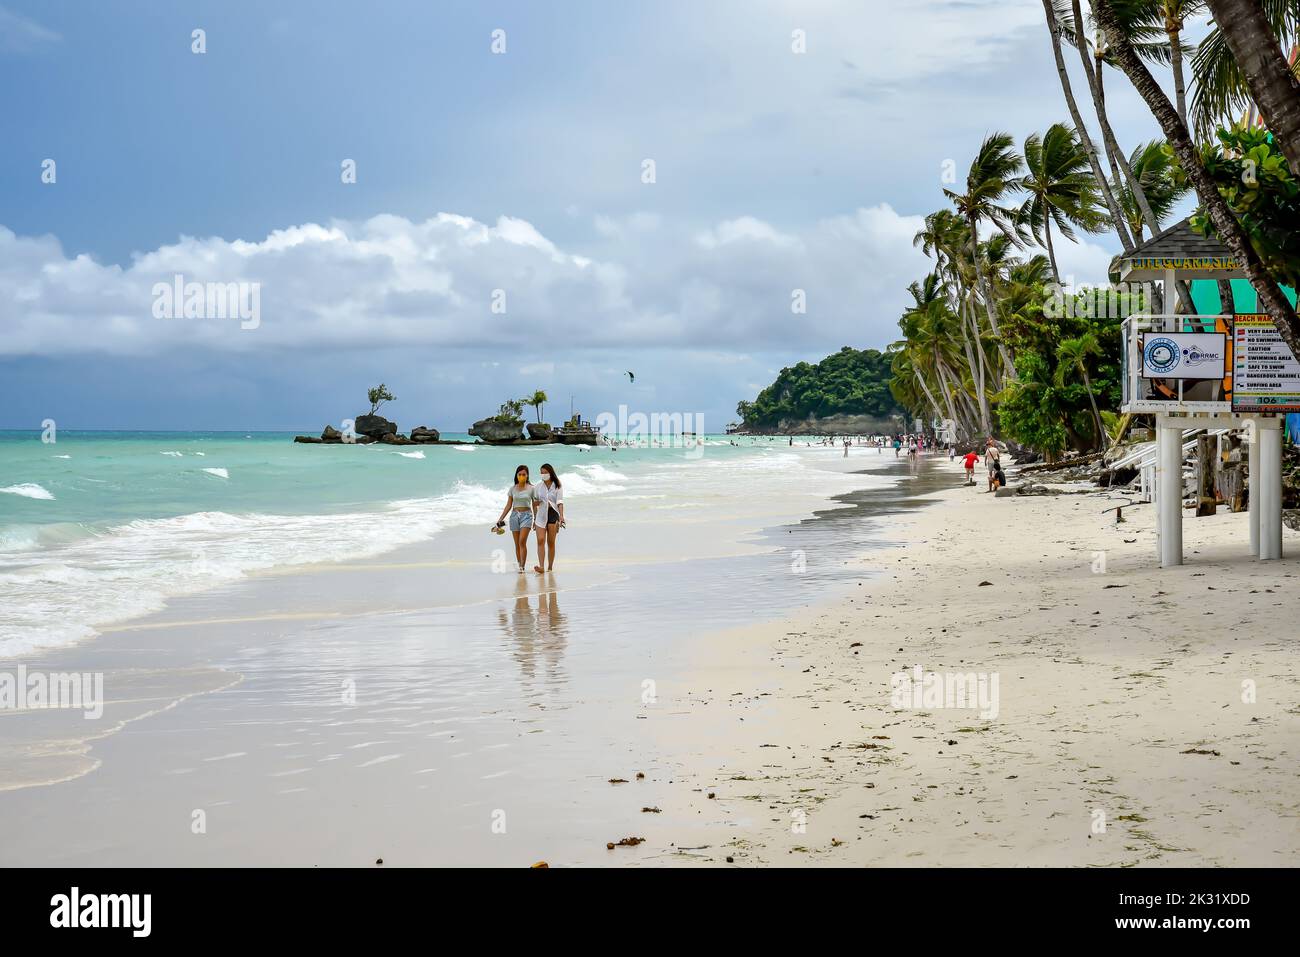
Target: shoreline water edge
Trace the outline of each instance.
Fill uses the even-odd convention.
[[[843,575],[844,562],[856,549],[863,517],[900,506],[919,467],[864,448],[846,461],[836,449],[756,442],[744,450],[725,440],[696,460],[666,449],[645,468],[627,451],[560,464],[580,526],[562,537],[558,571],[544,579],[500,573],[497,540],[464,523],[372,555],[251,569],[204,588],[182,590],[131,617],[3,661],[54,674],[95,671],[104,679],[103,718],[91,722],[74,709],[0,713],[0,802],[25,815],[63,814],[129,835],[116,854],[94,853],[95,861],[158,860],[159,838],[152,822],[168,817],[167,783],[243,778],[240,825],[223,840],[203,842],[228,863],[257,858],[270,817],[260,812],[268,797],[312,793],[315,765],[411,774],[421,796],[451,774],[471,807],[476,777],[493,781],[492,750],[524,751],[516,726],[540,710],[561,712],[558,727],[530,727],[524,731],[578,745],[591,732],[564,724],[565,712],[599,724],[601,709],[644,720],[646,673],[667,671],[660,683],[674,684],[684,648],[737,619],[776,619]],[[167,536],[216,529],[224,535],[233,512],[196,516],[137,518],[124,526],[131,535],[158,522]],[[460,722],[484,727],[483,738],[454,755],[473,771],[429,767],[418,741],[461,742]],[[122,794],[149,792],[126,813],[130,821],[85,812],[84,803],[109,783]],[[302,725],[284,741],[265,742],[252,713],[261,709],[277,714],[275,728],[297,713]],[[317,786],[322,807],[372,786],[359,776]],[[2,857],[15,863],[41,856],[41,830],[35,827],[30,841],[11,844]],[[351,855],[336,856],[304,833],[300,861],[357,862]],[[559,801],[582,771],[553,761],[547,766]],[[452,834],[424,862],[470,852],[475,842]],[[795,491],[776,493],[773,478],[789,478],[800,469]],[[162,739],[177,750],[169,760],[146,752]],[[73,547],[103,547],[103,529]],[[370,709],[418,717],[387,723]],[[74,497],[65,485],[49,482],[60,503]],[[171,464],[177,460],[150,447],[142,453]],[[342,502],[339,523],[358,520]],[[277,524],[291,533],[307,516]],[[208,545],[208,563],[220,561],[220,550]],[[4,569],[9,582],[30,568]],[[517,450],[502,453],[493,477]],[[236,464],[228,474],[239,479],[249,468]],[[182,446],[182,457],[205,450]],[[497,789],[516,795],[522,784]],[[82,450],[67,443],[74,462]],[[428,506],[407,504],[411,515]]]
[[[0,793],[0,807],[32,824],[0,853],[3,863],[321,864],[596,865],[1294,866],[1300,716],[1280,585],[1295,575],[1238,556],[1241,515],[1188,523],[1189,566],[1153,573],[1151,510],[1134,509],[1116,526],[1106,493],[999,498],[962,484],[960,462],[810,447],[781,455],[740,484],[741,470],[723,472],[716,497],[697,508],[666,493],[654,515],[612,501],[562,558],[557,581],[484,572],[480,529],[457,528],[366,560],[269,571],[224,588],[174,600],[163,610],[27,664],[107,673],[106,723],[66,711],[32,714],[51,724],[0,738],[0,763],[17,786]],[[750,497],[799,460],[817,495]],[[650,478],[619,473],[623,497],[661,494]],[[1229,629],[1230,651],[1206,622]],[[686,488],[679,469],[663,487]]]

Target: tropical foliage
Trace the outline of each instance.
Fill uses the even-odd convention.
[[[892,395],[912,414],[949,423],[958,442],[997,432],[1053,458],[1068,450],[1100,449],[1128,424],[1115,413],[1120,401],[1120,323],[1134,310],[1191,309],[1187,284],[1147,302],[1123,289],[1075,287],[1057,264],[1063,243],[1077,242],[1081,233],[1111,232],[1125,251],[1167,227],[1194,189],[1201,204],[1192,225],[1204,233],[1230,231],[1224,237],[1282,330],[1295,319],[1278,306],[1277,281],[1294,286],[1300,274],[1300,176],[1284,144],[1253,122],[1238,122],[1259,79],[1236,64],[1230,46],[1242,50],[1241,35],[1223,36],[1216,25],[1198,47],[1189,47],[1183,33],[1186,20],[1232,3],[1221,0],[1041,0],[1070,123],[1056,122],[1017,145],[1009,133],[993,132],[977,147],[964,181],[943,190],[949,206],[927,216],[914,241],[933,261],[933,270],[909,286],[910,301],[898,321],[902,337],[889,347]],[[1165,136],[1122,151],[1106,114],[1107,73],[1119,73],[1146,101]],[[1300,38],[1300,5],[1291,0],[1260,0],[1276,40],[1289,44]],[[1064,52],[1076,50],[1093,116],[1089,122],[1073,87]],[[1171,104],[1150,72],[1170,70],[1175,97]],[[1191,129],[1214,134],[1214,141],[1189,147]],[[1255,255],[1241,258],[1242,243],[1248,243]]]
[[[1219,130],[1217,143],[1204,145],[1202,149],[1203,162],[1219,191],[1248,234],[1264,265],[1278,281],[1294,288],[1300,285],[1300,179],[1291,173],[1288,163],[1270,134],[1262,128]],[[1202,206],[1192,217],[1192,227],[1207,236],[1216,233],[1213,225]]]
[[[370,410],[369,414],[374,415],[385,402],[391,401],[395,401],[395,398],[385,385],[381,383],[379,386],[369,389],[367,393],[368,400],[370,404]]]
[[[874,349],[858,350],[846,346],[817,363],[802,362],[782,370],[773,383],[761,391],[754,402],[740,402],[736,412],[747,427],[776,428],[782,420],[801,421],[813,416],[823,418],[838,414],[871,416],[886,418],[904,411],[890,392],[890,361],[888,356]]]

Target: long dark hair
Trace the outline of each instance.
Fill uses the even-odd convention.
[[[544,463],[540,466],[539,473],[549,472],[551,476],[554,485],[558,488],[562,487],[562,484],[557,473],[549,463]]]
[[[525,482],[531,481],[531,475],[527,466],[522,464],[515,469],[512,479],[512,485],[518,484],[518,473],[521,471],[525,472],[526,476]]]

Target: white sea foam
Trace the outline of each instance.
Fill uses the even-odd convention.
[[[202,471],[220,478],[225,479],[229,478],[228,470],[224,468],[204,468]]]
[[[397,452],[396,454],[403,457],[415,459],[424,459],[425,455],[423,451],[416,450],[418,451],[402,452]]]
[[[0,592],[7,598],[0,608],[0,658],[26,653],[41,647],[59,647],[95,636],[96,628],[159,611],[169,597],[191,594],[271,568],[370,557],[432,537],[448,527],[484,523],[500,509],[501,491],[459,482],[448,493],[436,497],[393,501],[377,512],[322,515],[235,514],[213,511],[135,521],[77,540],[52,543],[46,538],[38,550],[32,549],[43,529],[10,528],[0,544]]]
[[[475,451],[475,447],[471,445],[457,445],[451,447],[456,451],[467,452],[471,452]]]
[[[54,455],[53,458],[60,459],[71,459],[72,455],[63,454],[59,455]]]
[[[170,457],[182,457],[183,453],[179,451],[161,451],[159,454]]]
[[[42,500],[54,500],[55,496],[41,485],[33,483],[24,483],[16,485],[0,488],[0,493],[10,494],[31,499]]]

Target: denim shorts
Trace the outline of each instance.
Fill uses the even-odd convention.
[[[509,527],[510,531],[515,532],[532,528],[533,522],[533,517],[531,511],[520,511],[512,510],[509,519]]]

